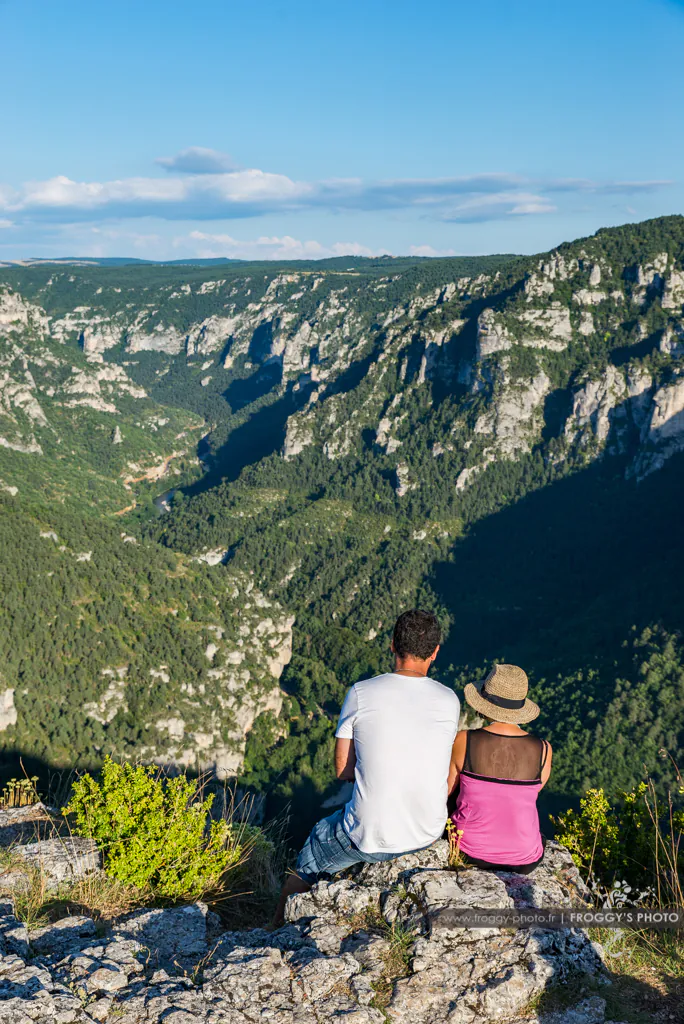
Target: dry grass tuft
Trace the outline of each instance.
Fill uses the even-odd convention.
[[[391,1001],[395,983],[398,979],[406,977],[410,974],[410,951],[416,938],[414,931],[406,928],[401,922],[395,920],[391,925],[385,924],[383,935],[389,942],[389,948],[383,959],[383,971],[374,985],[375,996],[371,1004],[374,1008],[384,1011]]]
[[[12,880],[11,884],[0,885],[0,896],[12,902],[16,918],[25,923],[29,929],[38,928],[71,915],[84,915],[104,923],[138,908],[151,905],[152,895],[108,876],[100,870],[56,887],[39,866],[29,864],[11,849],[0,850],[0,863],[3,873],[8,872]]]
[[[277,820],[264,827],[257,829],[240,819],[240,809],[232,811],[237,815],[233,820],[233,828],[237,830],[236,840],[244,852],[240,863],[231,867],[219,880],[218,884],[204,894],[202,898],[221,918],[226,927],[236,930],[268,925],[272,919],[280,896],[282,879],[286,872],[288,853],[284,839],[287,824],[286,820]]]
[[[396,920],[390,924],[383,917],[379,907],[376,903],[370,903],[367,907],[353,916],[349,922],[350,932],[364,931],[380,936],[390,944],[383,958],[383,967],[380,975],[373,983],[375,995],[370,1005],[384,1012],[391,1000],[395,983],[398,979],[409,976],[410,970],[410,951],[417,936],[415,930]]]
[[[48,893],[42,910],[51,922],[70,915],[81,914],[91,917],[97,922],[105,923],[138,909],[150,906],[153,902],[152,894],[108,876],[103,872],[95,872]]]

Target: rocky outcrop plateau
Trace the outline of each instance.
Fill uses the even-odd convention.
[[[566,906],[581,903],[587,892],[567,850],[550,842],[543,862],[530,876],[448,868],[448,844],[441,840],[429,849],[385,864],[365,865],[287,901],[286,925],[278,930],[225,931],[218,916],[202,904],[166,909],[142,909],[108,922],[97,922],[81,912],[32,929],[17,920],[10,900],[0,906],[0,1023],[5,1024],[283,1024],[321,1024],[328,1021],[363,1024],[486,1024],[492,1020],[533,1024],[603,1024],[606,1012],[600,986],[608,981],[600,949],[581,929],[543,930],[466,929],[449,926],[448,908]],[[578,994],[564,1013],[540,1014],[529,1007],[547,988],[571,983]],[[405,955],[396,959],[396,936],[402,935]],[[46,868],[52,870],[52,861],[46,852]]]

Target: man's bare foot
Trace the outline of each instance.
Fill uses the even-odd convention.
[[[310,891],[312,886],[294,873],[289,875],[283,887],[276,912],[271,925],[272,930],[282,927],[284,923],[284,914],[286,902],[289,896],[298,893],[304,893]]]

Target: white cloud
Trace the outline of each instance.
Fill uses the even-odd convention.
[[[510,215],[537,216],[555,212],[562,194],[626,195],[665,187],[669,182],[593,182],[586,179],[525,179],[515,175],[500,173],[429,179],[396,179],[367,182],[356,178],[319,181],[297,181],[285,175],[254,169],[215,170],[227,166],[227,155],[195,147],[172,157],[159,160],[167,169],[183,171],[181,176],[139,177],[98,182],[78,182],[62,175],[43,181],[28,182],[16,189],[0,185],[0,212],[16,222],[53,224],[152,217],[168,220],[229,220],[302,211],[355,212],[411,211],[423,217],[445,221],[472,222],[502,219]]]
[[[409,248],[409,254],[411,255],[425,257],[438,257],[453,256],[457,255],[456,251],[452,249],[438,250],[427,244],[421,245],[411,245]]]
[[[183,199],[185,195],[184,185],[180,181],[161,179],[135,178],[105,182],[77,182],[61,175],[42,182],[29,182],[8,201],[7,208],[18,213],[41,209],[94,210],[113,204],[131,202],[169,202]]]
[[[313,240],[302,241],[287,235],[279,237],[262,236],[252,240],[239,240],[227,234],[216,234],[197,231],[192,231],[188,237],[196,257],[211,258],[223,257],[250,260],[305,260],[347,255],[374,256],[376,252],[356,242],[337,242],[327,246]],[[174,243],[177,248],[188,251],[187,238],[178,238]]]
[[[595,182],[589,179],[567,178],[551,179],[546,186],[546,191],[603,194],[617,194],[624,195],[657,191],[674,184],[673,180],[658,179],[639,181],[621,181]]]
[[[220,152],[209,148],[199,147],[188,147],[172,157],[160,157],[155,162],[169,171],[191,174],[213,174],[231,172],[237,169],[237,164],[229,154]]]
[[[473,222],[494,219],[512,214],[527,215],[556,212],[557,207],[540,195],[521,191],[505,191],[491,194],[475,194],[449,210],[442,217],[447,221]]]
[[[5,229],[13,227],[13,222],[8,219],[0,219],[0,229]]]
[[[536,199],[516,203],[508,212],[515,215],[527,215],[549,213],[556,212],[557,208],[555,205]]]
[[[67,211],[77,217],[85,213],[111,217],[140,216],[161,216],[169,219],[248,216],[301,204],[312,191],[312,185],[292,181],[288,177],[252,169],[223,174],[188,175],[184,178],[134,178],[102,182],[78,182],[61,175],[42,182],[30,182],[14,192],[0,193],[0,201],[6,211],[24,215],[28,219],[53,214],[62,215]]]
[[[330,247],[332,255],[339,256],[347,256],[351,255],[360,256],[367,256],[369,257],[390,254],[386,248],[374,250],[357,242],[336,242]]]

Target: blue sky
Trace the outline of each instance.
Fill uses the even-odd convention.
[[[3,101],[0,107],[0,258],[73,255],[132,255],[149,258],[222,255],[246,258],[295,258],[347,253],[426,253],[538,252],[606,225],[684,211],[684,60],[684,4],[673,0],[392,0],[262,0],[185,0],[0,0]]]

